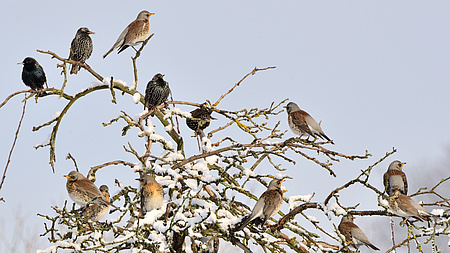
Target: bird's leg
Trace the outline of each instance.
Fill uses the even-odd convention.
[[[136,51],[137,54],[138,52],[139,51],[135,49],[134,46],[130,46]]]

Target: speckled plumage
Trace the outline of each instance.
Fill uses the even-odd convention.
[[[141,174],[140,178],[136,180],[140,181],[141,189],[140,188],[141,198],[141,215],[144,216],[148,212],[154,209],[159,209],[162,205],[163,200],[164,196],[164,193],[162,185],[158,183],[152,175]]]
[[[268,219],[277,213],[280,209],[282,205],[283,199],[283,193],[281,190],[281,183],[284,181],[280,179],[273,179],[269,184],[268,188],[260,197],[256,203],[250,215],[243,219],[242,223],[237,227],[236,226],[235,231],[238,231],[242,229],[250,222],[259,218],[262,225],[264,225]]]
[[[213,119],[211,116],[212,111],[210,109],[201,107],[203,108],[198,108],[190,112],[192,117],[193,118],[186,118],[186,123],[188,127],[194,131],[203,130],[207,128],[210,124],[211,119]]]
[[[142,42],[147,38],[149,34],[150,29],[149,20],[150,16],[155,15],[145,10],[139,13],[136,19],[126,27],[120,35],[115,43],[109,51],[103,55],[103,59],[115,49],[118,48],[118,54],[124,50],[130,46],[134,47],[135,46]]]
[[[418,219],[424,222],[424,217],[429,216],[434,216],[427,211],[420,205],[409,197],[401,193],[400,190],[396,189],[389,198],[389,206],[392,212],[397,215],[403,217],[413,217]]]
[[[107,213],[109,208],[109,205],[99,203],[95,203],[91,205],[90,205],[83,209],[82,214],[85,217],[93,221],[98,221],[104,217]],[[109,188],[105,185],[103,185],[98,188],[107,201],[110,201]]]
[[[35,59],[30,57],[26,57],[20,64],[23,64],[22,77],[22,79],[25,85],[29,87],[33,90],[40,90],[44,88],[44,84],[47,82],[45,73],[42,67]]]
[[[408,185],[406,175],[402,170],[404,164],[407,164],[399,161],[393,161],[389,166],[387,172],[384,173],[383,178],[383,183],[385,187],[385,189],[389,196],[391,196],[395,190],[398,190],[403,194],[407,195],[408,187]]]
[[[291,102],[286,105],[288,116],[288,122],[289,126],[294,133],[300,135],[300,137],[305,136],[311,136],[315,139],[318,137],[322,139],[326,139],[327,141],[331,141],[332,144],[334,144],[331,140],[323,131],[318,123],[306,112],[300,109],[296,103]]]
[[[170,90],[168,82],[167,82],[163,79],[164,75],[158,73],[148,82],[145,93],[145,101],[144,108],[148,108],[150,110],[154,109],[155,107],[160,105],[164,103],[167,99],[170,94]],[[152,116],[154,115],[154,111],[151,115]]]
[[[352,246],[357,250],[360,246],[364,245],[374,250],[379,251],[379,248],[378,248],[372,244],[364,233],[357,225],[353,223],[354,218],[352,215],[348,214],[344,216],[343,216],[340,223],[338,227],[339,232],[345,237],[346,241],[351,243]]]
[[[70,198],[77,204],[83,207],[87,204],[91,202],[105,205],[109,205],[110,203],[103,195],[99,189],[94,185],[94,183],[85,177],[80,173],[76,171],[71,171],[70,174],[63,176],[67,178],[66,188]]]
[[[74,39],[72,40],[71,45],[69,59],[70,60],[78,61],[84,63],[91,55],[93,51],[93,43],[91,38],[89,35],[94,33],[87,28],[83,27],[78,29]],[[81,67],[73,64],[71,68],[70,74],[77,74]]]

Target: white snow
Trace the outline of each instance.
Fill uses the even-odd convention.
[[[132,99],[133,97],[133,102],[136,104],[138,104],[141,98],[141,94],[138,92],[137,92],[133,95]]]
[[[104,83],[99,81],[94,81],[90,83],[90,88],[94,88],[95,87],[104,85]]]
[[[444,215],[444,211],[446,210],[443,209],[433,209],[431,212],[432,214],[438,216],[442,216]]]
[[[114,79],[114,83],[115,82],[122,85],[127,87],[128,86],[126,82],[122,80],[118,79]]]
[[[135,80],[133,80],[132,84],[129,89],[132,90],[136,90],[137,84]]]
[[[172,130],[173,128],[173,126],[174,125],[170,124],[166,126],[165,125],[164,129],[167,133],[168,132]]]
[[[313,196],[313,194],[310,194],[306,195],[297,195],[288,197],[289,210],[291,210],[298,206],[296,202],[297,201],[310,202],[310,201]]]
[[[61,111],[57,111],[58,112],[54,112],[56,113],[50,117],[53,119],[55,119],[59,117],[61,113]]]
[[[36,150],[37,148],[46,146],[50,144],[51,134],[49,134],[47,139],[43,142],[41,143],[43,144],[37,144],[33,146]]]
[[[179,115],[179,116],[187,118],[191,118],[192,117],[190,113],[191,112],[187,112],[183,111],[179,108],[175,107],[171,107],[167,113],[164,117],[164,119],[168,119],[170,117],[175,114],[175,115]]]
[[[111,78],[109,77],[107,77],[103,79],[103,84],[105,84],[109,86],[111,85]]]

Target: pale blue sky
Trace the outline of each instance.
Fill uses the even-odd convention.
[[[107,1],[80,1],[64,3],[60,1],[7,1],[0,12],[1,32],[0,50],[3,87],[0,93],[1,100],[15,91],[26,89],[20,78],[22,67],[15,65],[28,56],[34,57],[44,67],[50,87],[60,88],[63,80],[55,61],[47,55],[37,53],[35,49],[50,50],[67,58],[70,43],[79,27],[85,26],[96,33],[93,37],[94,51],[87,64],[104,76],[113,76],[130,84],[133,78],[130,57],[133,52],[130,48],[119,55],[113,52],[104,60],[101,56],[110,48],[124,28],[144,9],[157,14],[150,18],[152,37],[139,61],[139,91],[143,93],[147,82],[155,73],[162,72],[170,84],[174,99],[201,103],[207,99],[214,101],[255,67],[277,66],[275,70],[264,71],[250,77],[221,103],[221,107],[228,110],[269,106],[272,101],[278,102],[288,97],[317,120],[321,120],[324,131],[336,144],[332,149],[349,154],[363,154],[366,149],[374,155],[370,160],[360,162],[335,164],[336,178],[331,178],[326,171],[311,163],[299,161],[298,165],[289,167],[286,173],[295,178],[285,184],[289,195],[316,193],[315,201],[322,201],[331,190],[354,178],[365,168],[394,147],[399,151],[375,169],[371,183],[381,189],[381,177],[390,162],[395,159],[407,162],[406,168],[412,193],[422,186],[428,186],[449,174],[448,166],[429,176],[428,185],[423,182],[427,169],[448,158],[450,139],[449,95],[450,43],[450,3],[446,1],[376,1],[278,1],[274,2],[248,1],[183,1],[171,2],[137,1],[130,3]],[[0,239],[14,229],[14,217],[20,207],[28,231],[43,232],[42,220],[35,213],[52,214],[51,205],[62,205],[68,197],[63,176],[73,169],[72,162],[64,159],[68,152],[75,156],[82,173],[86,174],[90,167],[112,160],[121,159],[136,163],[135,158],[123,152],[122,145],[130,141],[142,149],[142,141],[133,134],[120,137],[121,124],[105,128],[100,125],[119,115],[122,108],[133,115],[142,111],[142,105],[133,105],[131,97],[118,95],[120,104],[112,105],[109,91],[102,91],[84,98],[76,104],[62,122],[56,145],[57,154],[56,173],[52,173],[49,161],[48,148],[34,150],[33,145],[43,143],[52,129],[48,127],[32,133],[32,127],[48,121],[55,112],[62,109],[66,101],[54,97],[28,102],[26,114],[1,195],[7,202],[0,204]],[[0,110],[0,117],[4,118],[1,131],[0,164],[3,171],[21,111],[23,96],[18,96]],[[97,185],[108,184],[113,194],[118,190],[113,184],[115,177],[131,175],[128,169],[111,167],[98,175]],[[90,85],[94,78],[83,70],[76,76],[70,76],[65,92],[73,94]],[[383,239],[370,230],[366,233],[375,245],[383,245]],[[360,210],[373,210],[378,208],[374,201],[361,204]],[[375,226],[366,217],[356,221],[362,228]],[[282,121],[281,129],[287,130],[286,114],[282,113],[274,119]],[[45,238],[36,238],[40,249],[47,246]],[[122,181],[137,186],[133,175]],[[365,196],[353,196],[352,202],[344,204],[353,205]],[[192,146],[191,155],[197,152],[194,139],[188,141]],[[380,218],[384,227],[388,229],[388,218]],[[156,132],[162,133],[163,127],[157,123]],[[5,248],[4,241],[0,240],[0,250]],[[338,217],[331,221],[338,224]],[[187,138],[191,133],[184,130]]]

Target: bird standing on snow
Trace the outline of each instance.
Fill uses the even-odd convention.
[[[163,201],[164,193],[162,185],[157,182],[153,176],[145,174],[141,174],[140,178],[136,180],[140,181],[141,188],[140,192],[141,196],[141,215],[144,216],[148,212],[154,209],[157,209],[161,207]]]
[[[280,209],[282,205],[283,197],[283,193],[281,190],[281,183],[285,180],[277,179],[273,179],[269,184],[268,188],[260,197],[256,203],[250,215],[246,217],[239,227],[236,228],[235,231],[238,231],[242,229],[250,222],[258,218],[260,218],[262,222],[262,225],[264,225],[268,219],[277,213]]]
[[[353,223],[354,219],[354,217],[350,214],[346,214],[348,215],[343,216],[340,223],[338,227],[338,229],[341,234],[345,236],[346,241],[350,242],[352,246],[357,250],[360,246],[364,245],[374,250],[379,251],[379,248],[378,248],[372,244],[370,242],[367,237],[364,233],[357,225]]]
[[[150,29],[149,20],[150,16],[154,15],[154,13],[150,13],[145,10],[139,13],[136,19],[128,25],[120,35],[116,42],[108,52],[103,55],[103,59],[115,49],[118,48],[118,54],[130,46],[134,47],[145,40],[149,34],[149,27]]]
[[[23,61],[23,62],[17,64],[23,64],[22,77],[22,79],[25,85],[29,87],[34,91],[38,90],[42,90],[44,88],[44,84],[47,82],[45,73],[42,67],[35,59],[30,57],[26,57]]]
[[[93,221],[98,221],[103,218],[106,214],[109,208],[109,205],[94,203],[94,204],[87,207],[82,211],[82,215]],[[108,202],[110,202],[109,188],[105,185],[101,185],[99,189],[100,191]]]
[[[389,198],[389,206],[392,212],[397,215],[403,217],[410,218],[408,217],[413,217],[422,221],[424,221],[424,217],[429,216],[434,216],[434,215],[425,210],[423,207],[409,197],[401,193],[400,190],[396,189]]]
[[[68,192],[70,198],[77,204],[83,207],[90,203],[106,205],[110,205],[110,202],[106,199],[102,193],[94,184],[94,183],[85,177],[80,173],[76,171],[71,171],[70,174],[63,176],[67,178],[66,188]]]
[[[163,79],[164,75],[158,73],[149,81],[146,88],[144,102],[145,100],[144,108],[148,108],[150,110],[156,109],[156,107],[164,103],[167,99],[170,93],[170,90],[168,82],[167,82]],[[152,112],[151,116],[154,116],[154,112]]]
[[[331,141],[332,144],[335,144],[325,134],[318,123],[306,112],[300,109],[296,103],[291,102],[286,105],[288,116],[288,122],[289,126],[294,133],[299,135],[301,137],[306,135],[308,139],[311,135],[315,140],[317,137]]]
[[[407,179],[405,174],[402,170],[403,166],[407,163],[403,163],[397,160],[391,163],[388,168],[387,172],[384,173],[383,178],[383,183],[385,187],[385,189],[389,196],[391,196],[395,190],[399,190],[402,194],[407,195],[408,188]]]
[[[93,43],[91,38],[89,35],[94,33],[87,28],[83,27],[78,29],[74,39],[72,40],[71,45],[70,51],[69,60],[80,61],[78,62],[84,63],[91,56],[93,49]],[[70,74],[77,74],[81,67],[73,64],[71,68]]]

